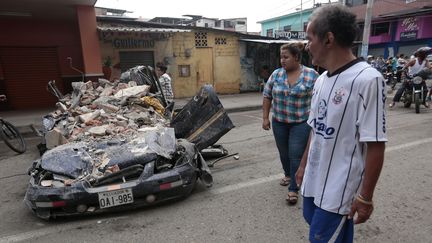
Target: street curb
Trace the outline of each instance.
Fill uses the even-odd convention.
[[[228,113],[240,112],[245,111],[260,110],[262,109],[262,105],[258,105],[256,106],[250,106],[242,107],[238,107],[228,108],[224,110]]]

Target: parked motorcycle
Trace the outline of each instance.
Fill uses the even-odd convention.
[[[406,108],[410,108],[411,104],[414,104],[416,113],[420,113],[420,106],[423,102],[425,100],[424,98],[427,94],[427,88],[426,90],[424,89],[425,85],[425,81],[430,71],[426,69],[421,71],[417,74],[413,76],[409,76],[408,74],[403,75],[405,76],[404,83],[405,81],[405,89],[402,95],[401,100],[404,104],[405,109]]]

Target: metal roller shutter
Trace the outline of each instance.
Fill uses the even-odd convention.
[[[125,52],[121,52],[119,53],[120,57],[120,61],[121,71],[123,72],[133,67],[141,65],[154,67],[154,55],[152,51],[129,51]]]
[[[368,55],[373,55],[375,57],[384,56],[384,48],[370,48],[368,51]]]
[[[58,65],[58,57],[56,48],[10,47],[5,48],[0,48],[0,60],[4,75],[6,94],[8,98],[9,107],[13,109],[29,109],[51,107],[55,106],[56,98],[47,91],[46,87],[49,80],[56,80],[57,84],[61,84]]]
[[[421,47],[427,46],[427,44],[418,44],[416,45],[411,45],[401,46],[400,45],[398,54],[406,54],[404,55],[411,57],[409,56],[413,55],[416,50]]]

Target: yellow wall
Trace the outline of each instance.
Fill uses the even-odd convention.
[[[215,59],[214,63],[215,75],[215,87],[217,92],[222,94],[226,94],[239,93],[240,91],[241,72],[240,61],[240,48],[239,44],[238,37],[234,36],[226,36],[226,45],[215,45]]]
[[[213,32],[207,31],[207,47],[195,47],[195,32],[183,33],[176,33],[172,40],[175,59],[175,66],[172,73],[174,80],[173,85],[176,98],[184,97],[188,97],[192,96],[200,89],[202,85],[208,83],[213,85],[218,94],[231,94],[240,92],[240,63],[239,44],[238,37],[234,34],[229,33]],[[190,65],[190,77],[179,77],[178,65]],[[225,39],[225,44],[216,44],[216,38]],[[187,57],[188,53],[191,56]]]
[[[201,86],[207,83],[211,84],[215,87],[217,94],[231,94],[240,92],[240,82],[241,76],[239,46],[238,38],[235,33],[211,32],[211,30],[207,30],[207,47],[195,47],[195,29],[191,32],[179,32],[166,34],[167,39],[160,40],[156,40],[153,48],[139,49],[115,49],[110,41],[100,39],[102,60],[108,56],[112,57],[113,65],[119,63],[119,51],[154,51],[154,63],[161,62],[165,62],[168,68],[167,73],[172,77],[173,83],[173,91],[176,98],[190,97],[194,96]],[[179,74],[179,65],[190,65],[190,76],[182,78]],[[139,34],[132,33],[128,34],[122,33],[122,37],[140,38]],[[114,71],[111,79],[120,78],[120,71]],[[220,44],[215,44],[216,38],[220,40],[226,40]]]

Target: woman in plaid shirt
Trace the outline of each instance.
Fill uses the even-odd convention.
[[[269,78],[265,86],[263,93],[263,122],[262,126],[264,130],[269,130],[271,126],[269,117],[270,109],[272,107],[272,122],[273,132],[279,153],[285,176],[279,183],[284,186],[289,185],[288,189],[287,202],[291,205],[296,204],[298,197],[298,188],[295,179],[295,174],[297,170],[306,145],[310,129],[306,122],[308,118],[313,88],[315,81],[319,75],[314,69],[301,65],[301,57],[304,44],[300,43],[291,43],[282,45],[280,49],[280,54],[281,68],[275,70]]]

